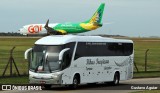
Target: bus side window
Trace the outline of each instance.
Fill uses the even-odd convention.
[[[79,56],[76,52],[75,55],[74,60],[78,59],[79,57]]]

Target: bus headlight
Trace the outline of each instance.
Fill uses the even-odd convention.
[[[57,79],[61,78],[62,74],[63,73],[56,73],[52,74],[52,76],[53,79]]]
[[[30,74],[29,76],[30,78],[34,78],[34,75]]]
[[[58,75],[57,75],[50,76],[54,79],[59,77],[59,75]]]

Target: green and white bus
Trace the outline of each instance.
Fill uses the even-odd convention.
[[[36,41],[34,46],[31,48],[26,50],[25,55],[25,59],[28,59],[29,65],[29,83],[34,84],[43,84],[47,88],[51,87],[51,85],[72,85],[73,88],[75,88],[80,84],[96,83],[105,82],[110,82],[110,83],[115,85],[119,84],[120,79],[121,80],[127,80],[132,78],[133,76],[133,64],[134,56],[133,41],[131,40],[120,39],[106,38],[99,36],[85,36],[65,35],[59,35],[55,36],[47,36],[40,39]]]

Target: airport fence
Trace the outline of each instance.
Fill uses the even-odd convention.
[[[155,49],[146,49],[148,50],[144,49],[136,49],[135,52],[135,61],[137,68],[136,70],[135,68],[134,71],[137,72],[137,70],[138,69],[139,72],[147,70],[146,71],[146,72],[149,71],[160,71],[160,52]],[[27,60],[24,59],[24,52],[26,51],[21,51],[18,49],[15,50],[17,51],[13,51],[13,58],[15,62],[19,72],[20,76],[24,76],[26,75],[27,77],[28,73],[28,64]],[[0,50],[0,77],[3,77],[3,72],[4,74],[5,69],[10,58],[10,50]],[[18,74],[15,67],[13,63],[12,64],[12,74],[11,76],[18,76]],[[10,64],[9,63],[7,70],[6,68],[6,72],[4,76],[10,76]],[[147,54],[147,56],[145,55]],[[147,50],[147,53],[146,52]]]
[[[15,76],[27,76],[28,74],[28,63],[26,59],[25,61],[23,54],[24,56],[24,51],[14,51],[13,54],[13,59],[10,58],[10,52],[0,52],[0,77]],[[18,70],[18,71],[17,73],[16,66]],[[15,62],[15,64],[13,63]],[[8,67],[7,65],[8,63]],[[6,68],[6,72],[5,70]],[[13,61],[14,59],[14,62]]]
[[[135,58],[134,56],[135,62],[135,66],[134,71],[137,72],[139,71],[140,72],[144,71],[142,72],[152,71],[160,71],[160,52],[156,49],[137,49],[139,50],[135,50]],[[137,70],[136,68],[137,66]]]

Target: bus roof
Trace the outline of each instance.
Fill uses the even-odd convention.
[[[132,43],[134,42],[131,40],[119,39],[107,38],[99,36],[84,36],[70,35],[50,35],[52,36],[47,36],[40,39],[35,42],[35,44],[40,45],[60,45],[65,44],[71,42],[123,42],[121,43],[125,42]]]

